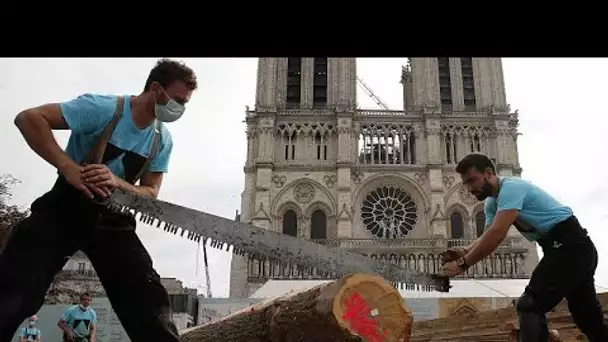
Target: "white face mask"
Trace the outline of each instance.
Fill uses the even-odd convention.
[[[155,103],[155,115],[158,120],[162,122],[173,122],[177,120],[182,116],[185,111],[185,106],[178,103],[174,100],[170,98],[168,102],[163,105]]]

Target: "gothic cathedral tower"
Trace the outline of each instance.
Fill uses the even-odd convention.
[[[497,58],[411,58],[402,71],[404,106],[402,110],[357,109],[356,92],[356,58],[259,58],[255,109],[246,113],[248,147],[245,168],[245,188],[242,194],[240,220],[271,230],[362,253],[374,258],[399,264],[405,268],[434,272],[439,266],[437,254],[449,246],[468,245],[484,228],[483,203],[479,202],[462,187],[454,170],[455,163],[468,152],[481,151],[493,158],[500,174],[517,176],[521,173],[517,151],[517,113],[511,113],[506,101],[501,60]],[[523,241],[515,230],[493,255],[470,269],[464,277],[489,278],[526,278],[538,261],[535,245]],[[230,283],[230,297],[247,297],[269,279],[319,279],[316,270],[301,270],[284,263],[261,262],[233,255]]]

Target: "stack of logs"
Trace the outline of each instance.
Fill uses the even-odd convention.
[[[413,318],[402,297],[394,287],[381,277],[365,274],[352,274],[336,281],[318,286],[303,292],[292,293],[284,296],[267,300],[207,324],[189,329],[181,333],[181,339],[185,342],[304,342],[385,342],[406,342],[410,340]]]
[[[502,309],[480,312],[470,316],[455,316],[417,322],[413,326],[411,341],[515,341],[519,326],[515,308],[511,307]],[[563,300],[548,316],[549,329],[558,331],[560,341],[568,341],[585,340],[583,335],[576,327],[568,310],[567,301]],[[605,313],[608,313],[608,293],[603,293],[598,296]]]

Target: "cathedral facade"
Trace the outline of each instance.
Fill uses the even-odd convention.
[[[462,186],[454,165],[467,153],[479,151],[494,159],[499,175],[517,176],[521,174],[517,149],[518,113],[511,111],[506,99],[501,58],[460,58],[410,58],[401,71],[404,105],[399,109],[362,109],[357,106],[356,89],[358,82],[355,58],[259,58],[255,109],[246,111],[247,156],[244,168],[245,186],[242,196],[240,220],[274,231],[357,252],[407,268],[432,273],[440,268],[438,254],[448,247],[467,246],[484,231],[483,205]],[[468,270],[463,278],[527,278],[538,261],[536,245],[525,241],[513,227],[507,238],[495,253]],[[276,262],[251,260],[246,256],[232,256],[230,297],[247,297],[269,279],[317,279],[333,275],[320,275],[314,270],[299,270],[292,265]]]

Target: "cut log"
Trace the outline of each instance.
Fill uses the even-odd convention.
[[[364,274],[352,274],[333,282],[324,284],[302,292],[292,293],[262,302],[201,326],[192,328],[182,334],[182,341],[187,342],[309,342],[409,342],[413,321],[412,313],[406,306],[402,297],[392,285],[379,276]]]

